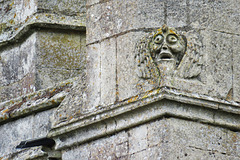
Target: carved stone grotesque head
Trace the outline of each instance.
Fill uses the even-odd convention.
[[[186,41],[185,37],[184,37],[177,33],[177,32],[174,28],[170,28],[166,26],[163,26],[163,27],[157,30],[153,36],[152,39],[149,44],[149,48],[151,56],[154,62],[158,65],[159,61],[166,60],[175,60],[177,66],[179,64],[186,50]]]
[[[136,46],[136,52],[135,59],[137,63],[137,73],[139,77],[145,78],[149,78],[158,77],[164,72],[165,75],[170,74],[177,68],[181,61],[186,51],[187,43],[186,38],[182,35],[181,35],[173,28],[168,27],[164,25],[163,26],[163,27],[155,31],[144,37],[140,40]]]

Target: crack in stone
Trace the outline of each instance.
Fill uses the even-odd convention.
[[[223,155],[232,156],[234,155],[229,154],[225,152],[220,152],[217,150],[204,149],[199,147],[192,146],[188,146],[189,148],[193,148],[194,149],[203,151],[207,152],[218,153]],[[233,156],[235,157],[239,157],[240,156]]]

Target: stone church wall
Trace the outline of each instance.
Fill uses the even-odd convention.
[[[146,0],[56,0],[50,1],[36,0],[24,1],[0,0],[0,13],[5,16],[0,22],[0,126],[0,160],[13,159],[61,159],[65,160],[86,159],[234,159],[240,159],[240,115],[240,71],[239,64],[240,16],[238,0]],[[44,145],[15,149],[22,142],[31,142],[47,138],[55,141],[55,145],[51,147]]]

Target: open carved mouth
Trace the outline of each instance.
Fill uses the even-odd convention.
[[[161,52],[159,56],[159,59],[162,60],[168,60],[173,59],[173,55],[169,52]]]

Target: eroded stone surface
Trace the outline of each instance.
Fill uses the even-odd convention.
[[[212,1],[207,2],[203,0],[199,1],[190,0],[189,3],[189,16],[190,26],[194,27],[195,28],[208,28],[214,30],[223,31],[229,33],[235,33],[239,34],[239,10],[239,6],[237,0],[233,0],[225,1],[224,0]]]
[[[16,149],[16,146],[20,144],[21,141],[25,141],[25,140],[41,138],[46,136],[50,129],[50,118],[49,118],[53,111],[53,109],[50,110],[41,112],[35,115],[33,115],[5,124],[0,127],[1,136],[0,143],[1,141],[0,148],[0,154],[1,154],[0,158],[3,157],[11,159],[25,159],[36,156],[43,156],[44,152],[39,148],[34,148],[26,149],[23,151],[19,149]]]
[[[205,32],[201,34],[205,36],[203,41],[205,48],[204,63],[202,74],[201,72],[200,78],[203,77],[203,83],[207,84],[206,85],[206,86],[210,86],[212,90],[209,90],[208,94],[212,96],[218,97],[220,98],[227,99],[227,95],[232,93],[229,93],[232,91],[230,91],[233,87],[233,82],[232,78],[233,74],[233,47],[232,36],[229,34],[222,33],[218,32],[206,31]]]
[[[55,107],[61,103],[70,90],[71,87],[73,83],[70,79],[69,81],[62,82],[59,84],[53,87],[47,88],[47,89],[36,92],[22,96],[15,99],[11,99],[11,100],[0,103],[0,122],[4,123],[6,120],[10,120],[12,118],[17,118],[25,115],[32,112],[45,109],[49,109]]]
[[[46,97],[26,100],[20,98],[11,104],[11,101],[6,102],[1,110],[3,120],[9,118],[8,109],[12,111],[10,116],[17,117],[33,112],[42,107],[46,109],[48,105],[53,105],[52,100],[59,100],[60,105],[52,114],[51,124],[48,119],[51,111],[25,117],[26,121],[21,124],[21,120],[17,120],[10,123],[8,129],[5,124],[2,132],[7,131],[12,135],[18,127],[29,130],[24,136],[19,132],[19,137],[27,138],[46,135],[52,125],[52,129],[48,135],[53,136],[57,143],[56,148],[62,150],[63,159],[190,159],[239,159],[239,102],[239,70],[238,66],[239,12],[239,6],[237,0],[198,1],[188,0],[175,1],[135,0],[122,1],[118,0],[87,0],[87,52],[86,57],[78,53],[83,51],[79,48],[77,32],[56,33],[56,30],[38,31],[37,35],[42,37],[42,41],[37,45],[46,47],[41,48],[37,55],[41,58],[36,69],[32,67],[34,56],[32,48],[36,43],[28,42],[20,48],[11,47],[0,57],[10,63],[17,61],[24,61],[23,68],[19,67],[21,63],[8,66],[14,70],[13,74],[0,74],[0,81],[6,86],[0,92],[10,98],[16,93],[28,92],[35,89],[27,84],[36,82],[34,75],[38,71],[38,86],[45,87],[72,76],[79,76],[67,90],[71,92],[62,102],[65,92],[56,93],[52,98],[51,89],[46,92],[36,92],[50,94]],[[43,27],[57,26],[63,29],[77,29],[85,23],[81,18],[84,17],[84,9],[85,1],[68,0],[56,1],[35,0],[25,1],[0,1],[0,5],[3,9],[0,13],[4,15],[0,25],[0,41],[8,40],[16,35],[20,35],[25,26],[39,24]],[[164,24],[173,27],[186,36],[188,43],[186,52],[175,70],[175,74],[170,74],[169,63],[160,69],[166,71],[160,80],[155,81],[138,77],[134,63],[135,44],[143,37]],[[16,153],[11,147],[11,142],[8,148],[6,140],[1,142],[5,145],[4,151]],[[0,62],[0,70],[7,70],[6,64]],[[29,154],[24,151],[16,154],[21,156]],[[55,52],[64,55],[59,59],[58,54],[51,54]],[[30,51],[30,54],[22,56],[25,51]],[[10,159],[17,158],[14,154]],[[79,60],[72,63],[72,59]],[[9,136],[4,135],[7,141]],[[43,84],[42,80],[49,83]],[[18,108],[20,103],[23,108]],[[24,91],[20,90],[23,85]],[[35,130],[41,128],[40,132]]]
[[[101,78],[101,105],[108,105],[113,104],[116,100],[116,67],[117,63],[116,46],[116,39],[113,38],[113,39],[103,41],[100,45],[101,45],[101,51],[100,49],[101,59],[101,72],[100,70]]]
[[[233,88],[234,86],[233,91],[233,95],[232,100],[239,102],[240,102],[240,93],[239,95],[240,91],[240,66],[238,65],[240,62],[239,49],[240,51],[240,36],[233,36],[233,44],[232,48],[233,52]],[[231,101],[231,96],[230,99]]]
[[[130,129],[127,131],[123,131],[109,137],[99,139],[89,143],[81,145],[70,150],[63,151],[63,159],[66,159],[79,157],[86,159],[96,158],[95,156],[101,159],[117,159],[115,158],[124,159],[176,159],[180,158],[183,159],[205,158],[213,159],[217,158],[228,159],[232,158],[236,159],[240,158],[237,152],[239,146],[237,142],[239,138],[239,133],[217,127],[179,119],[171,118],[159,120]],[[120,147],[122,154],[118,154]],[[200,143],[199,139],[203,140]]]
[[[24,32],[29,29],[26,29],[27,26],[32,24],[51,23],[72,25],[81,26],[85,26],[85,16],[86,10],[85,6],[86,0],[63,0],[59,1],[55,0],[50,2],[45,0],[9,0],[0,2],[0,7],[2,18],[0,22],[0,45],[8,41],[16,38],[15,36]],[[78,24],[74,23],[78,20]]]
[[[0,101],[8,100],[12,98],[36,91],[40,89],[46,88],[52,86],[58,82],[64,81],[64,80],[78,76],[75,72],[80,72],[85,69],[86,65],[86,36],[84,32],[76,31],[72,31],[66,32],[66,30],[46,30],[42,30],[37,32],[28,37],[22,42],[18,43],[2,49],[0,55],[0,68],[1,72],[0,85],[0,94],[1,96]]]
[[[61,30],[42,30],[38,32],[37,49],[36,47],[37,52],[36,56],[37,80],[36,88],[39,89],[48,87],[54,85],[56,82],[63,81],[70,78],[74,76],[73,72],[77,70],[84,70],[86,66],[86,46],[85,48],[86,42],[85,33],[77,31],[68,31],[68,32]]]

